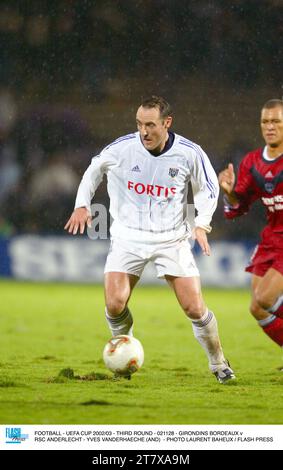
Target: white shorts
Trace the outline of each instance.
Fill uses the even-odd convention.
[[[129,242],[115,238],[111,242],[109,253],[106,262],[104,272],[122,272],[131,274],[140,277],[145,267],[148,262],[153,262],[156,268],[158,278],[164,278],[165,275],[180,277],[192,277],[199,276],[199,271],[196,265],[189,243],[187,239],[168,244],[149,244],[133,242]]]

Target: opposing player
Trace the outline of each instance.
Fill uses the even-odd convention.
[[[283,346],[283,100],[273,99],[265,103],[261,112],[261,126],[262,134],[266,144],[264,148],[260,148],[249,153],[244,157],[240,165],[236,185],[233,166],[231,162],[226,169],[219,174],[219,183],[225,194],[224,214],[228,218],[233,218],[247,213],[251,205],[255,200],[260,199],[266,209],[267,223],[261,234],[261,240],[255,249],[250,264],[245,270],[252,273],[251,287],[252,291],[252,298],[250,311],[266,334],[281,347]]]
[[[194,235],[205,255],[210,255],[210,247],[207,240],[207,233],[211,231],[210,222],[217,203],[219,188],[217,177],[206,154],[199,146],[181,136],[169,131],[172,121],[170,106],[163,98],[152,96],[142,102],[137,111],[136,118],[138,132],[121,137],[105,148],[95,157],[83,176],[77,195],[74,211],[64,228],[71,233],[83,233],[86,225],[91,223],[90,207],[92,198],[102,178],[103,174],[107,174],[110,203],[110,211],[113,221],[111,228],[111,245],[105,267],[105,283],[106,319],[113,335],[124,334],[132,334],[133,318],[127,304],[132,292],[141,275],[146,264],[151,260],[155,265],[158,277],[164,277],[173,289],[179,302],[185,313],[192,321],[194,335],[207,354],[210,370],[221,384],[236,378],[224,356],[219,338],[216,317],[206,306],[202,297],[199,274],[188,240],[192,234],[187,221],[187,186],[191,182],[197,214],[195,221]]]

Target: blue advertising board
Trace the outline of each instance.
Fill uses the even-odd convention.
[[[103,270],[109,246],[109,240],[91,240],[86,237],[81,237],[23,235],[5,239],[0,239],[0,277],[11,277],[19,280],[76,282],[87,283],[101,283],[103,279]],[[239,242],[217,241],[211,243],[212,253],[210,257],[205,256],[198,250],[194,250],[196,261],[200,271],[203,286],[233,287],[244,287],[248,285],[250,276],[244,272],[244,267],[248,264],[252,249],[251,244]],[[162,282],[157,280],[154,266],[148,265],[143,275],[142,282],[151,284]]]

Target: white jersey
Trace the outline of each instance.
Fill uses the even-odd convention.
[[[202,227],[209,231],[211,219],[216,208],[219,191],[217,176],[207,156],[200,146],[174,133],[174,141],[171,147],[159,156],[155,156],[145,149],[141,141],[139,131],[119,138],[107,147],[103,149],[101,153],[93,158],[81,181],[76,198],[75,208],[84,207],[91,209],[91,201],[99,184],[102,180],[104,174],[107,174],[108,190],[110,201],[110,211],[113,221],[110,232],[112,237],[132,241],[142,241],[152,243],[158,243],[175,241],[189,235],[191,230],[189,223],[187,200],[188,183],[191,183],[196,212],[193,216],[195,226]]]

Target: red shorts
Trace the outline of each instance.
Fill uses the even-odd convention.
[[[246,267],[245,271],[250,272],[256,275],[261,277],[271,268],[275,269],[283,275],[283,248],[279,249],[279,247],[275,247],[271,245],[261,243],[257,245],[252,255],[250,260],[250,264]]]

